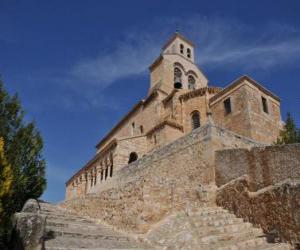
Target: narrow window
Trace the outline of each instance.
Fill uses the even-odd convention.
[[[187,57],[190,58],[191,58],[191,49],[189,47],[187,50]]]
[[[189,75],[188,78],[188,88],[194,90],[195,90],[195,78],[191,75]]]
[[[101,171],[101,182],[103,180],[104,172],[102,168]]]
[[[129,164],[137,160],[138,158],[138,157],[137,153],[133,152],[131,152],[129,156],[128,164]]]
[[[132,131],[131,132],[133,137],[135,128],[135,124],[134,121],[131,125],[131,129]]]
[[[262,97],[262,102],[263,110],[265,113],[269,113],[268,110],[268,106],[266,98]]]
[[[231,102],[230,98],[227,98],[224,102],[225,114],[227,114],[231,113],[232,109],[231,108]]]
[[[182,44],[180,44],[180,53],[183,54],[184,52],[184,45]]]
[[[144,132],[143,126],[141,124],[140,126],[140,133],[143,134]]]
[[[198,111],[196,111],[192,113],[192,126],[193,130],[200,127],[200,115]]]
[[[108,175],[108,167],[106,167],[105,172],[105,181],[107,179]]]
[[[95,174],[94,177],[94,185],[96,185],[97,181],[97,171],[95,169],[94,174]]]
[[[155,134],[154,137],[154,144],[157,144],[157,138]]]
[[[110,170],[110,177],[114,176],[113,175],[113,165],[111,165]]]

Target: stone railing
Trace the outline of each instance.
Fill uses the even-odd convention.
[[[286,241],[291,243],[296,246],[300,247],[300,212],[300,179],[296,180],[288,179],[282,182],[267,187],[254,192],[249,191],[251,185],[249,175],[244,175],[220,187],[217,192],[217,204],[233,212],[238,216],[262,228],[271,242],[278,241]]]

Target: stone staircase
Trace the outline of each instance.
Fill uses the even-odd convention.
[[[148,232],[146,237],[148,241],[155,245],[165,249],[187,249],[220,250],[285,250],[292,249],[291,245],[283,243],[271,244],[267,242],[266,238],[261,229],[253,227],[253,225],[244,221],[220,207],[204,207],[192,212],[187,211],[175,214],[168,217],[156,225]]]
[[[69,211],[54,205],[47,203],[40,202],[41,209],[41,213],[47,216],[46,223],[46,227],[45,250],[68,250],[91,249],[95,250],[106,249],[145,249],[149,248],[147,244],[141,242],[129,236],[116,231],[109,227],[101,224],[96,223],[90,219],[81,217]]]
[[[194,209],[191,211],[180,212],[169,216],[152,227],[152,229],[144,236],[142,241],[137,237],[129,236],[114,230],[111,227],[96,223],[92,219],[81,217],[60,207],[47,203],[40,203],[42,214],[47,215],[46,226],[46,230],[47,236],[45,242],[45,250],[76,250],[84,249],[88,250],[113,249],[183,249],[216,250],[287,250],[292,249],[289,244],[281,243],[267,243],[266,238],[261,229],[253,227],[252,224],[246,222],[225,210],[219,207],[206,207]]]

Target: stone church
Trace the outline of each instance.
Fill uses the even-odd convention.
[[[162,46],[162,52],[149,67],[150,73],[150,84],[148,94],[144,99],[140,101],[117,123],[105,137],[100,140],[96,147],[96,155],[66,182],[66,200],[77,197],[83,196],[88,193],[96,193],[101,191],[101,185],[114,176],[115,172],[127,165],[161,148],[203,126],[211,121],[218,126],[262,144],[272,144],[277,138],[282,125],[280,110],[280,98],[268,90],[259,83],[248,76],[242,76],[234,81],[224,88],[210,85],[207,78],[195,62],[195,44],[177,32]]]

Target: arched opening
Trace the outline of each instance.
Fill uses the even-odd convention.
[[[174,88],[179,89],[183,88],[182,87],[182,71],[177,67],[175,67],[174,70]]]
[[[129,164],[137,160],[138,158],[138,157],[137,153],[133,152],[131,152],[129,156],[128,164]]]
[[[184,52],[184,45],[182,44],[180,44],[180,53],[183,54]]]
[[[195,87],[195,82],[196,82],[194,77],[191,75],[189,75],[188,78],[188,88],[193,90],[197,87]]]
[[[187,48],[187,57],[190,58],[191,58],[191,49],[189,48]]]
[[[192,128],[193,130],[200,127],[200,113],[198,111],[194,111],[192,114],[191,118],[192,122]]]

